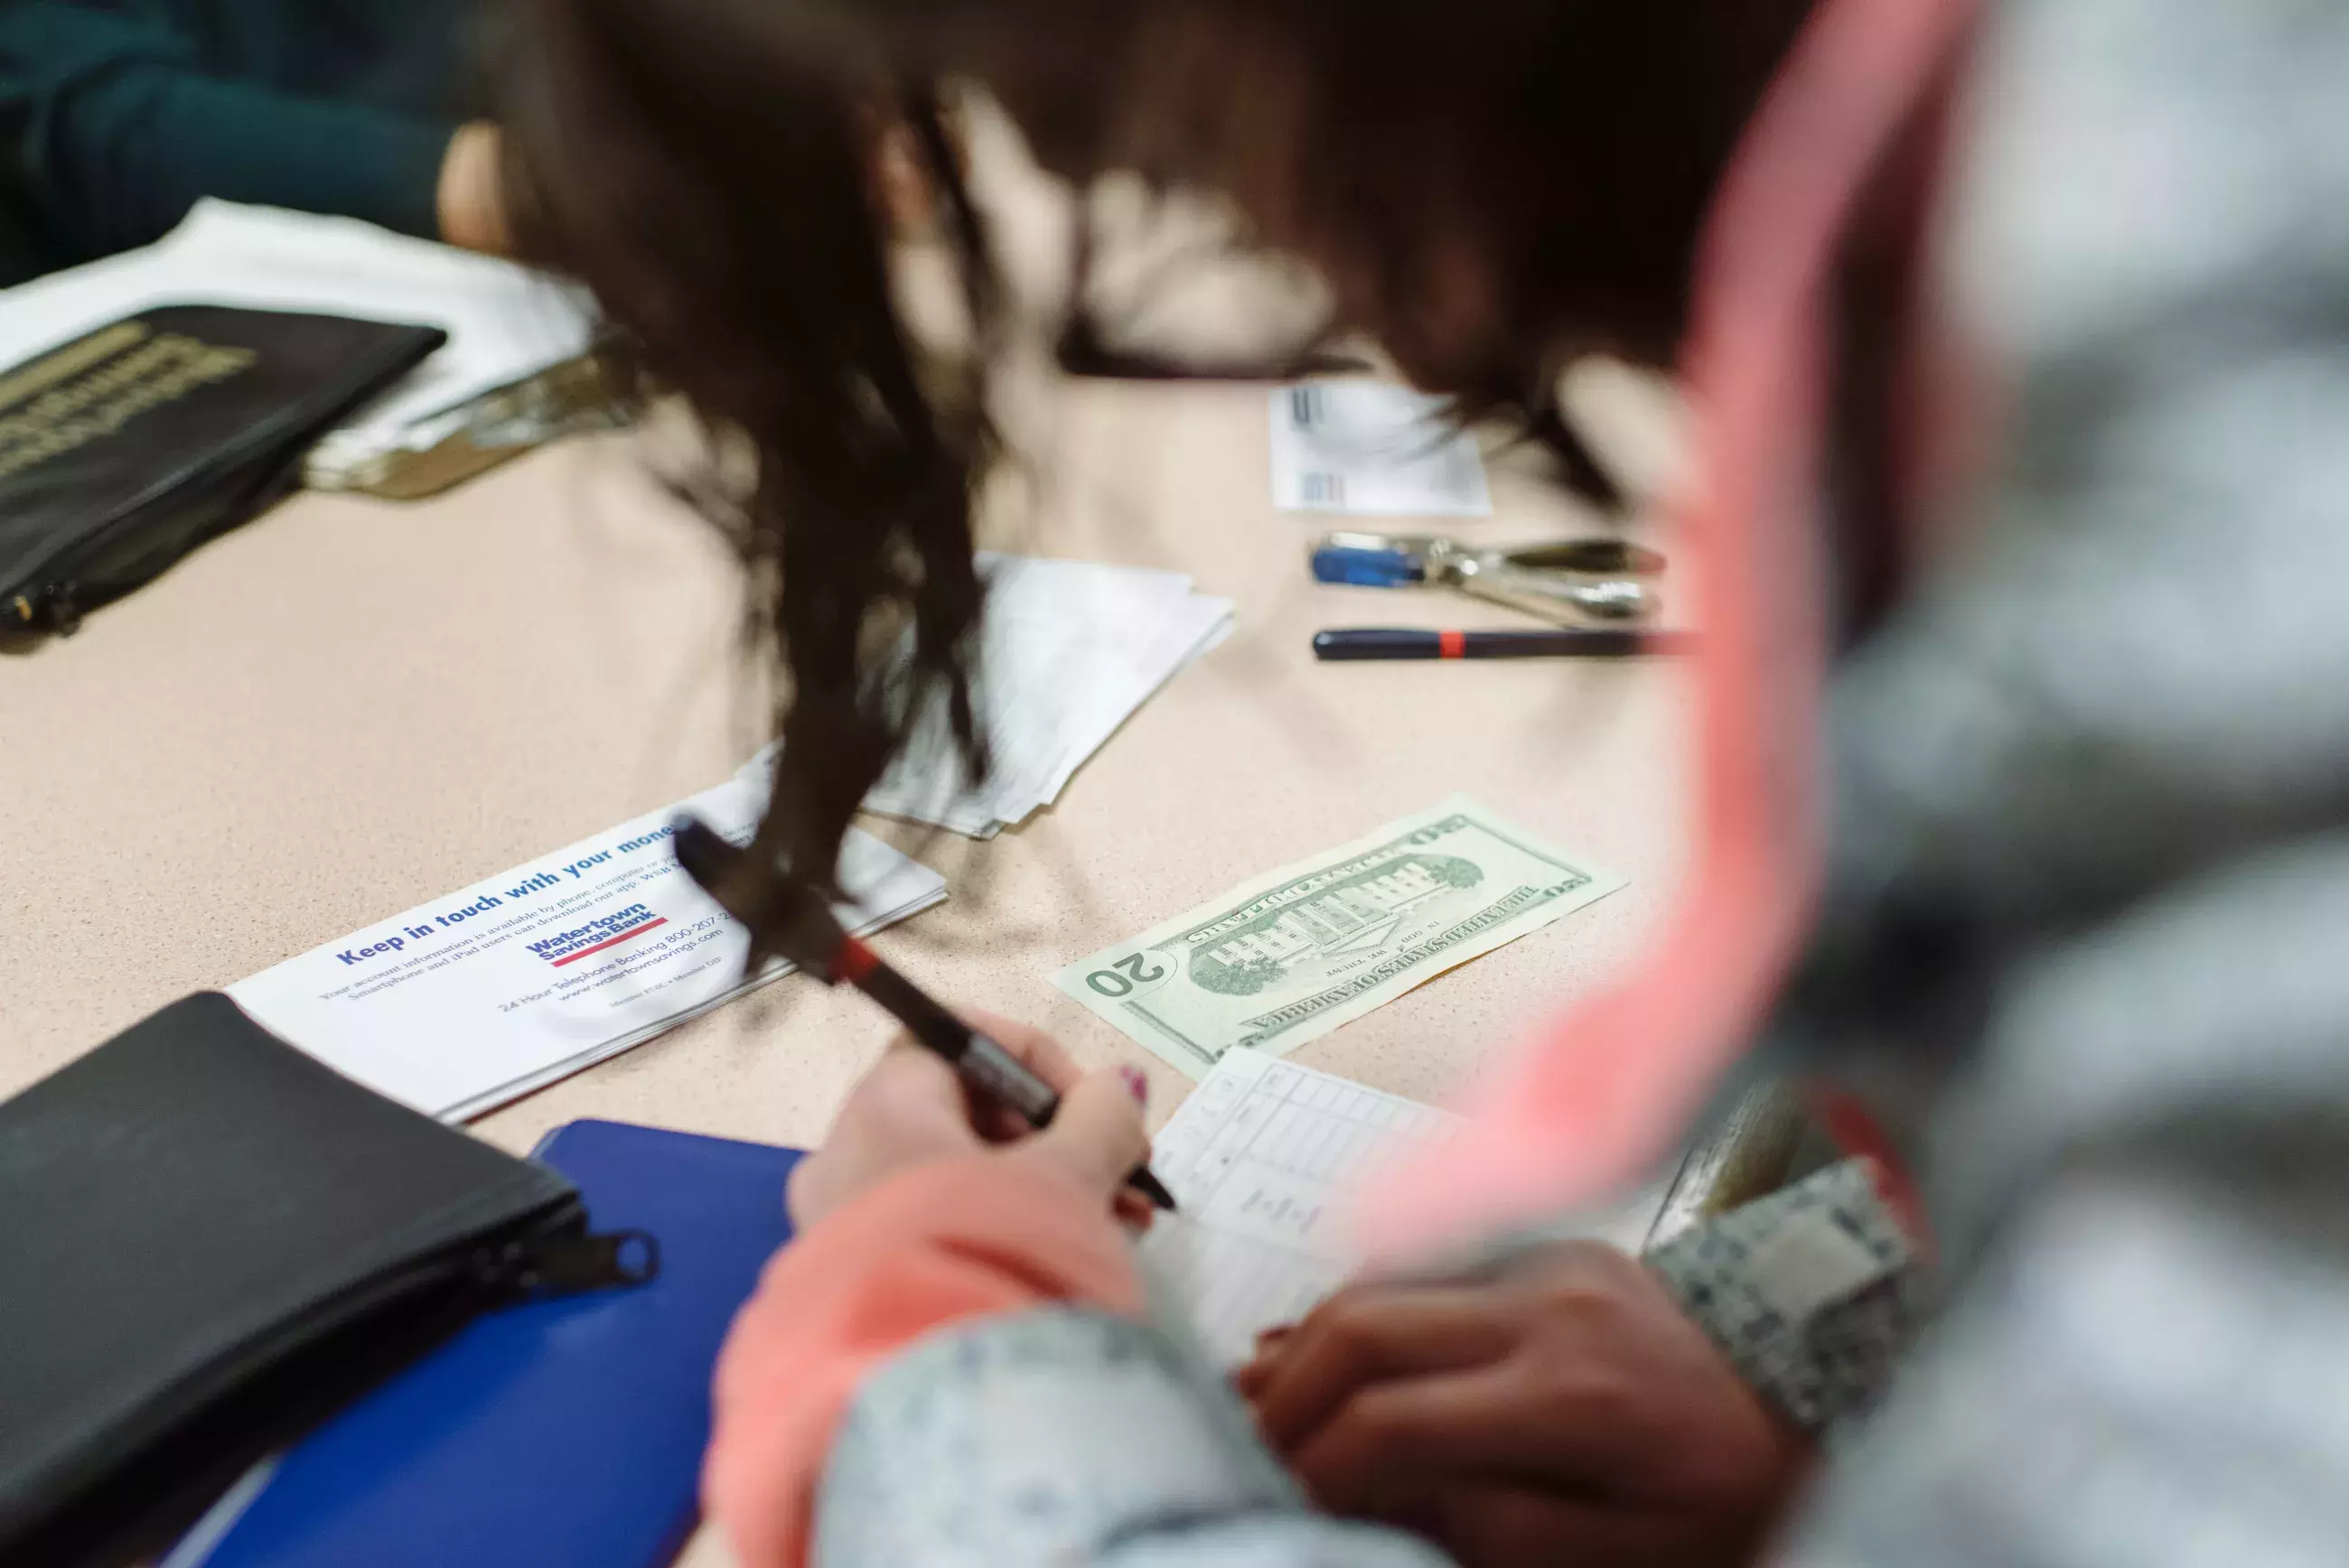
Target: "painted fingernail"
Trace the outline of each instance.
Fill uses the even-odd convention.
[[[1119,1074],[1137,1105],[1147,1106],[1149,1083],[1146,1074],[1140,1069],[1129,1065],[1121,1065],[1118,1068]]]

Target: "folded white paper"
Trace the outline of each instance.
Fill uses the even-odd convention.
[[[922,713],[898,758],[863,801],[867,810],[939,825],[982,839],[1053,802],[1081,765],[1173,675],[1219,642],[1233,624],[1231,601],[1197,593],[1183,573],[1090,562],[981,553],[978,564],[987,583],[987,620],[973,674],[973,695],[990,748],[991,772],[984,785],[972,784],[955,744],[943,701]]]
[[[690,810],[735,844],[748,843],[766,795],[748,769],[730,781],[312,950],[230,986],[229,995],[262,1026],[354,1079],[443,1119],[465,1120],[601,1060],[791,970],[779,961],[744,976],[748,934],[677,866],[669,839],[675,817]],[[869,933],[944,900],[944,879],[869,835],[851,830],[839,872],[854,903],[839,913],[852,929]]]

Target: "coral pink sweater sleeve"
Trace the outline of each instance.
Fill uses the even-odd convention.
[[[729,1538],[743,1568],[799,1568],[809,1546],[816,1491],[834,1432],[864,1375],[916,1339],[954,1323],[1058,1301],[1140,1315],[1142,1287],[1127,1241],[1101,1202],[1040,1167],[997,1153],[922,1166],[879,1185],[808,1229],[770,1262],[758,1288],[734,1322],[715,1372],[713,1436],[702,1475],[705,1510]]]

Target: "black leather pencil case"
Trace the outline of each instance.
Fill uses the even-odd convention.
[[[153,307],[0,372],[0,630],[70,631],[84,612],[147,583],[202,542],[257,514],[295,483],[305,452],[323,434],[442,345],[447,334],[436,327],[218,305],[181,304]]]
[[[636,1282],[655,1267],[649,1237],[589,1235],[577,1191],[553,1170],[511,1156],[351,1082],[256,1026],[226,996],[207,992],[175,1003],[0,1106],[0,1562],[16,1567],[127,1562],[166,1542],[249,1465],[487,1309],[536,1293]]]

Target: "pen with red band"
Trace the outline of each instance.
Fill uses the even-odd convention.
[[[827,984],[849,983],[901,1021],[918,1042],[947,1060],[968,1087],[1011,1109],[1032,1127],[1046,1127],[1059,1111],[1059,1093],[998,1041],[968,1026],[842,927],[821,894],[799,885],[779,886],[771,879],[757,892],[745,892],[747,856],[698,820],[684,816],[674,828],[677,861],[728,913],[751,929],[755,948],[779,954]],[[1144,1163],[1127,1174],[1126,1182],[1164,1211],[1176,1208],[1173,1196]]]
[[[1692,652],[1695,642],[1688,633],[1601,627],[1585,627],[1477,631],[1369,627],[1324,630],[1313,635],[1312,649],[1318,660],[1335,661],[1538,658],[1543,657],[1619,658],[1647,655],[1667,655]]]

